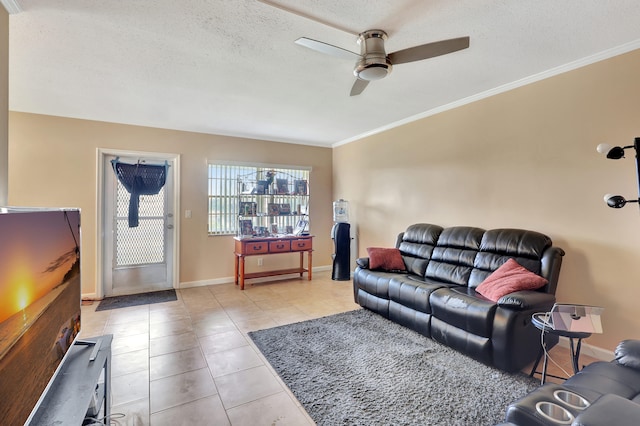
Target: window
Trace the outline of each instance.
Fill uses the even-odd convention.
[[[274,167],[266,165],[255,166],[249,165],[225,164],[209,164],[208,169],[208,235],[234,235],[238,234],[239,219],[238,221],[240,194],[246,190],[245,181],[255,180],[255,176],[259,176],[267,171],[274,171],[278,174],[290,176],[295,179],[309,181],[310,168]]]

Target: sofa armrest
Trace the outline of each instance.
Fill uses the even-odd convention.
[[[599,398],[573,421],[572,426],[598,426],[605,425],[628,426],[633,426],[637,425],[640,418],[640,405],[623,397],[613,394],[607,394]]]
[[[368,257],[365,257],[361,258],[357,258],[356,261],[357,266],[364,269],[369,269],[369,259]]]
[[[544,292],[551,294],[555,294],[556,292],[559,276],[563,258],[565,251],[558,247],[553,246],[545,250],[541,259],[541,268],[540,275],[547,279],[549,282],[544,288]]]
[[[618,345],[615,350],[615,359],[617,363],[622,365],[628,367],[640,370],[640,340],[635,340],[631,339],[627,340],[621,341]]]
[[[550,294],[536,291],[525,290],[523,291],[519,291],[508,294],[500,298],[497,302],[499,306],[514,309],[524,310],[531,309],[549,309],[555,302],[555,296]]]

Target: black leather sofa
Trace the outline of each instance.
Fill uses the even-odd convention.
[[[355,302],[362,306],[485,363],[510,372],[521,370],[536,359],[540,344],[540,332],[531,323],[532,313],[549,311],[555,302],[555,293],[564,250],[553,246],[550,238],[538,232],[516,229],[500,229],[486,230],[474,227],[461,226],[445,228],[431,224],[414,224],[398,235],[395,247],[399,249],[407,271],[397,272],[369,269],[369,257],[357,259],[353,281]],[[494,302],[476,292],[475,288],[511,257],[530,271],[547,279],[548,284],[537,290],[518,291],[507,295]],[[551,338],[547,343],[550,349],[558,340]]]
[[[640,424],[640,340],[625,340],[618,345],[615,351],[615,358],[612,362],[599,361],[589,365],[561,385],[547,383],[509,406],[506,415],[507,425],[530,426],[556,426],[562,424],[577,426],[636,426]]]

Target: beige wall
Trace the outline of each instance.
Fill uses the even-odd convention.
[[[82,208],[82,263],[83,295],[96,292],[96,249],[98,238],[96,203],[97,193],[97,175],[96,164],[97,148],[180,154],[181,165],[180,200],[181,205],[180,282],[192,285],[231,280],[233,276],[233,237],[208,237],[207,232],[207,161],[228,161],[311,166],[312,170],[310,178],[311,200],[311,232],[316,235],[314,242],[314,266],[328,266],[331,262],[332,245],[329,235],[332,223],[332,149],[158,129],[22,113],[10,112],[10,133],[9,204],[20,206],[77,207]],[[271,268],[277,263],[294,262],[296,255],[264,257],[264,268]],[[192,210],[192,219],[183,218],[186,209]],[[248,269],[254,268],[254,258],[247,262]]]
[[[360,255],[366,255],[366,246],[392,246],[398,233],[412,223],[425,222],[446,226],[468,225],[486,228],[515,227],[536,230],[547,234],[566,251],[557,295],[560,302],[604,305],[604,334],[591,337],[587,343],[610,350],[623,338],[640,338],[640,215],[636,203],[615,211],[603,203],[603,195],[610,192],[634,199],[638,192],[633,152],[620,161],[607,160],[595,151],[597,144],[607,141],[614,145],[631,145],[640,132],[640,50],[626,54],[402,126],[334,149],[334,198],[349,199],[352,221],[358,231]]]
[[[0,7],[0,206],[7,204],[8,198],[7,192],[8,190],[8,83],[9,37],[9,15],[3,7]]]

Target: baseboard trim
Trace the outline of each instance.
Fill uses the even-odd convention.
[[[204,280],[185,282],[180,282],[177,288],[180,289],[190,288],[197,287],[213,285],[225,284],[234,282],[233,277],[223,277],[223,278]]]
[[[186,282],[180,282],[176,288],[177,289],[182,289],[205,286],[214,285],[233,283],[235,279],[232,277],[225,277],[221,278]],[[258,282],[263,282],[280,280],[290,278],[294,278],[298,276],[298,274],[292,274],[288,275],[284,275],[250,280],[253,283]],[[91,301],[99,300],[96,292],[92,293],[84,293],[80,296],[82,300]],[[331,265],[321,266],[312,268],[312,272],[322,272],[331,270]]]
[[[223,278],[204,280],[185,282],[181,282],[177,288],[182,289],[213,285],[228,284],[234,282],[234,277],[223,277]],[[256,283],[274,281],[295,278],[299,276],[298,274],[286,274],[288,275],[283,275],[260,278],[256,278],[244,283]],[[313,273],[331,270],[331,266],[320,266],[312,268]]]
[[[581,348],[581,355],[585,355],[604,361],[612,361],[615,357],[614,352],[591,345],[583,341]],[[559,345],[564,348],[570,348],[570,342],[568,338],[564,337],[560,337]]]

